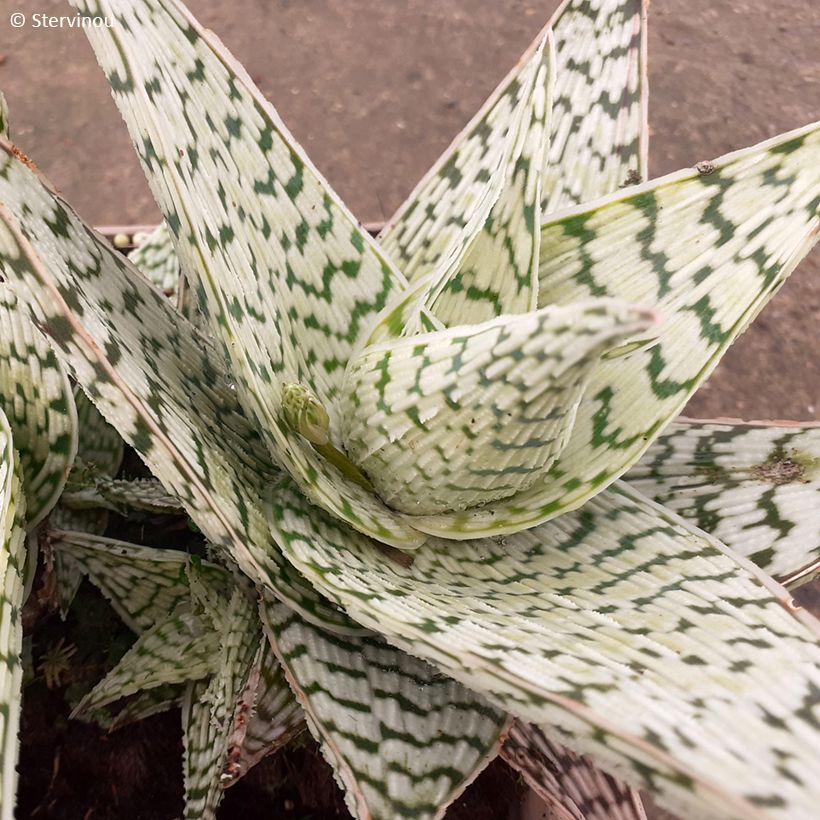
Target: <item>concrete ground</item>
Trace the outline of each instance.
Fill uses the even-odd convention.
[[[188,0],[193,12],[217,33],[244,64],[331,183],[364,222],[388,217],[541,27],[559,0],[230,0]],[[820,5],[811,0],[654,0],[650,11],[651,167],[656,176],[749,145],[820,117]],[[0,0],[0,86],[9,100],[13,136],[86,218],[96,224],[152,222],[158,216],[106,86],[81,31],[9,27],[10,13],[73,14],[66,2],[55,0]],[[820,322],[820,252],[814,251],[749,331],[731,349],[708,384],[688,406],[689,415],[820,420],[820,362],[817,327]]]

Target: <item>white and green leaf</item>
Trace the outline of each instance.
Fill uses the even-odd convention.
[[[152,548],[81,532],[54,531],[49,534],[50,543],[58,555],[64,554],[77,564],[110,603],[127,626],[137,634],[141,634],[190,602],[190,591],[187,571],[192,562],[191,556],[182,551]],[[224,586],[227,582],[227,573],[219,566],[206,562],[198,562],[198,572],[206,574],[213,583]]]
[[[626,479],[637,489],[714,536],[789,587],[805,584],[820,572],[820,424],[780,423],[752,423],[682,420],[672,424],[629,472]]]
[[[384,643],[379,637],[341,637],[314,627],[284,605],[275,602],[261,609],[268,635],[307,718],[307,723],[345,792],[346,805],[355,818],[388,817],[440,818],[458,795],[498,753],[507,721],[507,714],[424,663]]]
[[[167,223],[163,222],[158,225],[144,240],[128,254],[128,258],[137,269],[156,287],[166,296],[176,296],[178,292],[180,276],[180,265],[172,235]]]
[[[182,607],[144,631],[120,661],[80,702],[72,713],[73,717],[92,713],[102,707],[145,690],[201,680],[215,673],[217,667],[219,643],[210,623],[188,607]]]
[[[304,715],[285,678],[284,671],[266,638],[259,646],[248,674],[246,684],[235,708],[232,727],[228,740],[225,765],[222,776],[222,787],[227,788],[233,785],[263,758],[281,749],[305,728]]]
[[[219,608],[210,612],[217,642],[215,657],[216,668],[210,680],[189,683],[182,704],[184,743],[185,819],[190,820],[212,820],[222,797],[236,705],[243,693],[262,636],[257,612],[245,589],[238,586],[232,590],[228,599],[219,601]]]
[[[357,528],[395,546],[412,547],[424,539],[367,489],[344,473],[283,421],[282,392],[288,384],[309,390],[326,410],[338,445],[339,397],[345,366],[392,295],[407,284],[323,180],[246,73],[209,31],[204,30],[176,0],[146,0],[137,7],[128,0],[73,0],[81,13],[114,18],[116,26],[84,29],[107,76],[161,210],[175,238],[181,268],[229,361],[237,398],[257,426],[274,459],[295,478],[309,498]]]
[[[552,28],[557,53],[553,113],[549,121],[549,146],[540,173],[541,201],[539,211],[548,213],[556,209],[610,193],[637,174],[646,179],[648,151],[645,4],[642,0],[565,0],[517,64],[420,183],[379,235],[380,242],[412,282],[430,273],[439,260],[441,246],[448,241],[447,236],[459,230],[459,218],[480,193],[499,162],[499,150],[511,125],[522,76],[539,57],[536,52],[546,33]]]
[[[266,524],[260,499],[277,475],[254,428],[245,420],[228,376],[220,367],[220,356],[209,340],[191,326],[121,255],[88,228],[16,154],[12,146],[0,143],[0,270],[15,286],[19,297],[103,415],[146,462],[165,487],[176,495],[208,540],[228,552],[244,572],[301,611],[331,628],[338,619],[334,608],[319,600],[315,592],[281,557]]]
[[[27,503],[27,527],[30,531],[50,512],[62,491],[77,450],[77,418],[71,387],[62,364],[20,307],[14,292],[0,274],[0,405],[14,430],[14,445],[19,454]]]
[[[26,553],[25,510],[26,500],[21,482],[22,463],[14,447],[11,426],[0,406],[0,819],[11,820],[14,816],[17,777],[18,733],[20,718],[23,668],[21,658],[23,636],[22,615]]]
[[[810,816],[820,796],[815,772],[820,759],[820,737],[817,731],[817,693],[820,689],[820,624],[793,604],[785,591],[747,561],[622,483],[588,502],[584,509],[507,538],[456,542],[433,539],[416,551],[410,567],[386,561],[374,543],[310,506],[292,489],[279,485],[273,493],[271,523],[286,554],[315,585],[362,624],[378,631],[396,646],[435,665],[466,686],[527,721],[558,729],[565,743],[636,787],[651,790],[662,804],[681,815],[746,818]]]
[[[366,347],[348,369],[345,391],[343,436],[348,454],[369,478],[378,493],[390,506],[412,515],[428,515],[475,506],[512,495],[533,485],[547,471],[567,441],[587,380],[604,353],[628,337],[644,332],[655,320],[653,313],[623,303],[595,299],[518,315],[505,315],[477,325],[465,325]]]
[[[456,515],[412,519],[416,528],[455,539],[513,532],[579,507],[633,464],[716,366],[725,351],[772,297],[820,236],[820,124],[814,124],[687,171],[682,171],[551,218],[542,225],[539,305],[568,305],[589,297],[615,298],[655,308],[663,318],[654,344],[602,361],[593,372],[566,446],[543,480],[516,496]]]

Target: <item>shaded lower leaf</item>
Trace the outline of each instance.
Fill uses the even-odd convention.
[[[263,758],[278,751],[305,728],[304,715],[285,678],[284,672],[272,649],[268,640],[264,639],[258,648],[245,685],[234,712],[233,725],[228,741],[228,749],[222,779],[223,789],[232,786]]]
[[[521,773],[528,784],[543,800],[556,820],[647,820],[640,797],[635,790],[597,768],[591,760],[549,739],[539,727],[517,720],[512,726],[500,753],[505,761]]]
[[[231,593],[228,601],[221,600],[219,609],[210,612],[218,648],[214,654],[215,669],[210,680],[190,683],[183,698],[182,711],[184,738],[185,820],[212,820],[223,795],[223,786],[235,707],[244,689],[258,645],[262,637],[256,610],[244,589],[237,587]]]
[[[356,818],[385,817],[440,818],[451,803],[496,755],[508,720],[505,713],[426,664],[390,646],[377,636],[344,638],[322,631],[280,603],[271,603],[261,609],[268,634],[293,689],[306,714],[308,725],[344,790],[347,807]]]
[[[191,559],[187,553],[176,550],[150,548],[82,532],[52,531],[49,535],[50,543],[58,554],[65,554],[83,570],[111,604],[121,618],[135,633],[140,634],[166,618],[179,607],[189,602],[190,594],[187,572]],[[197,572],[204,573],[215,582],[224,586],[227,575],[221,567],[207,562],[199,562]]]
[[[218,638],[213,634],[211,624],[196,614],[191,608],[179,607],[174,613],[144,631],[115,667],[84,697],[72,713],[73,717],[93,712],[108,704],[142,691],[204,679],[216,671],[219,647]]]

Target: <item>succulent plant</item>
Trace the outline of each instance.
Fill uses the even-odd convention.
[[[526,54],[375,239],[350,215],[234,58],[174,0],[72,0],[78,12],[113,24],[84,27],[111,86],[166,222],[129,261],[87,227],[5,136],[0,144],[0,366],[0,497],[3,520],[3,817],[11,816],[25,532],[36,530],[62,493],[78,444],[76,403],[66,373],[81,387],[89,429],[98,428],[85,397],[143,459],[160,484],[116,485],[117,455],[81,458],[45,539],[61,566],[64,606],[86,572],[138,635],[135,646],[77,708],[87,714],[132,694],[117,723],[181,703],[185,730],[186,817],[213,817],[224,788],[299,730],[305,717],[357,817],[438,817],[501,748],[541,795],[566,817],[642,816],[636,787],[684,817],[808,818],[817,810],[820,745],[820,623],[794,604],[785,587],[809,580],[819,567],[820,430],[816,427],[675,420],[685,403],[813,245],[820,229],[820,124],[647,182],[646,15],[640,0],[566,0]],[[209,542],[207,561],[103,537],[98,509],[172,510],[180,504]]]

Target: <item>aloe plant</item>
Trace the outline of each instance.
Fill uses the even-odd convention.
[[[75,454],[77,421],[66,372],[148,466],[161,485],[116,487],[115,467],[70,486],[60,507],[74,513],[176,498],[208,541],[208,561],[104,538],[97,519],[49,526],[49,550],[97,584],[138,636],[134,647],[77,708],[87,715],[132,694],[116,723],[181,703],[185,736],[186,817],[214,817],[223,789],[308,723],[357,817],[438,817],[509,739],[503,753],[562,817],[641,816],[638,787],[684,817],[791,818],[812,816],[818,800],[820,627],[780,585],[805,582],[818,570],[818,428],[674,421],[685,403],[810,249],[820,228],[820,124],[647,182],[646,14],[640,0],[566,0],[528,52],[375,239],[349,213],[233,57],[174,0],[73,0],[81,14],[113,18],[113,26],[84,28],[109,81],[166,223],[129,262],[87,227],[6,137],[0,144],[0,239],[5,347],[2,500],[6,562],[3,701],[14,716],[23,552],[22,485],[32,529],[57,501]],[[4,726],[3,812],[11,816],[13,720]]]

